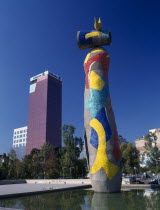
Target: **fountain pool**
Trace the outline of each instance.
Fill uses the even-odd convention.
[[[160,210],[160,190],[144,189],[146,190],[124,190],[119,193],[96,193],[89,189],[87,190],[76,190],[60,192],[55,192],[36,195],[32,195],[24,196],[13,198],[0,199],[0,207],[6,207],[15,209],[36,210],[78,210],[82,209],[87,210],[93,209],[94,210],[134,210]]]

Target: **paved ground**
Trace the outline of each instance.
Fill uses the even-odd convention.
[[[80,184],[13,184],[9,185],[1,185],[0,188],[0,198],[13,197],[15,197],[21,195],[42,193],[50,191],[56,191],[72,189],[81,188],[85,188],[90,187],[90,185]]]

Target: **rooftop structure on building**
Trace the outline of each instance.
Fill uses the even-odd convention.
[[[18,159],[22,160],[26,154],[26,150],[27,136],[27,126],[23,127],[14,129],[13,134],[13,142],[12,146],[16,153]]]
[[[152,133],[160,133],[160,128],[155,128],[157,129],[150,129],[149,132]]]
[[[61,77],[60,77],[57,75],[52,73],[47,70],[46,71],[37,75],[30,78],[30,82],[37,80],[38,78],[43,76],[46,75],[50,75],[55,78],[61,81],[62,81]]]
[[[58,76],[48,71],[44,72],[30,78],[29,104],[28,123],[27,151],[28,155],[34,147],[40,149],[44,143],[48,142],[55,147],[61,147],[61,129],[62,107],[62,79]]]

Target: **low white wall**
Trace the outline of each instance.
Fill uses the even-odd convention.
[[[39,184],[37,183],[42,184],[91,184],[91,180],[89,179],[28,179],[25,181],[29,184],[34,184],[36,183]]]

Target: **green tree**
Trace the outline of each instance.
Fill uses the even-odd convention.
[[[43,177],[50,178],[58,178],[59,176],[59,170],[60,166],[55,150],[52,145],[47,142],[39,149],[34,148],[29,155],[26,155],[23,161],[21,166],[22,168],[22,172],[21,172],[25,178],[45,178]]]
[[[34,179],[38,178],[39,174],[41,174],[42,170],[42,167],[40,161],[40,150],[35,148],[33,149],[32,150],[30,154],[25,156],[22,162],[22,173],[25,179],[26,178],[36,178]]]
[[[43,172],[47,178],[58,178],[59,176],[59,169],[60,171],[59,161],[57,157],[56,151],[53,146],[49,143],[47,143],[49,142],[45,143],[42,147],[40,151],[40,159],[43,170]]]
[[[24,179],[25,177],[24,165],[23,161],[17,160],[16,163],[15,177],[17,179]]]
[[[160,172],[160,151],[157,146],[156,143],[157,137],[155,133],[151,133],[150,131],[150,133],[145,135],[144,137],[145,141],[145,145],[144,147],[146,151],[144,152],[143,157],[143,161],[146,156],[148,159],[147,164],[146,162],[147,168],[147,170],[149,170],[154,173],[156,173]]]
[[[17,169],[16,165],[17,167],[17,162],[19,162],[19,161],[16,156],[16,153],[12,148],[8,154],[7,156],[5,152],[2,157],[3,161],[0,165],[0,179],[14,179],[18,178],[16,174]]]
[[[8,152],[9,161],[8,174],[8,178],[11,179],[16,179],[17,178],[16,175],[16,170],[17,162],[19,162],[18,157],[17,159],[16,153],[14,149],[11,149],[9,153]]]
[[[138,171],[139,169],[139,152],[136,148],[136,147],[132,145],[133,144],[126,142],[128,143],[121,143],[120,148],[121,146],[122,158],[122,172],[126,174],[134,174],[134,168],[135,166]]]
[[[85,178],[87,173],[87,159],[85,158],[81,158],[83,159],[78,159],[77,164],[78,168],[77,166],[77,173],[79,176],[80,177]]]
[[[148,169],[149,170],[154,173],[156,173],[160,172],[160,151],[157,146],[152,147],[149,151],[146,151],[147,157],[150,159],[147,161],[147,165]]]
[[[61,176],[65,174],[65,176],[70,177],[77,178],[80,176],[82,176],[83,172],[80,170],[84,170],[84,176],[86,172],[86,170],[84,168],[86,163],[85,163],[81,160],[79,160],[80,154],[82,152],[83,144],[82,138],[75,137],[74,135],[75,131],[75,127],[72,125],[64,125],[62,129],[63,133],[62,132],[63,139],[65,146],[60,149],[60,156],[61,154],[60,160],[62,171]],[[84,164],[84,165],[82,164],[83,162]]]
[[[5,152],[2,156],[3,161],[0,166],[0,179],[4,179],[8,178],[9,163],[9,158]]]
[[[148,133],[150,134],[146,134],[144,137],[145,141],[145,146],[143,147],[147,150],[145,151],[150,151],[152,149],[153,145],[156,145],[157,136],[153,133]]]

